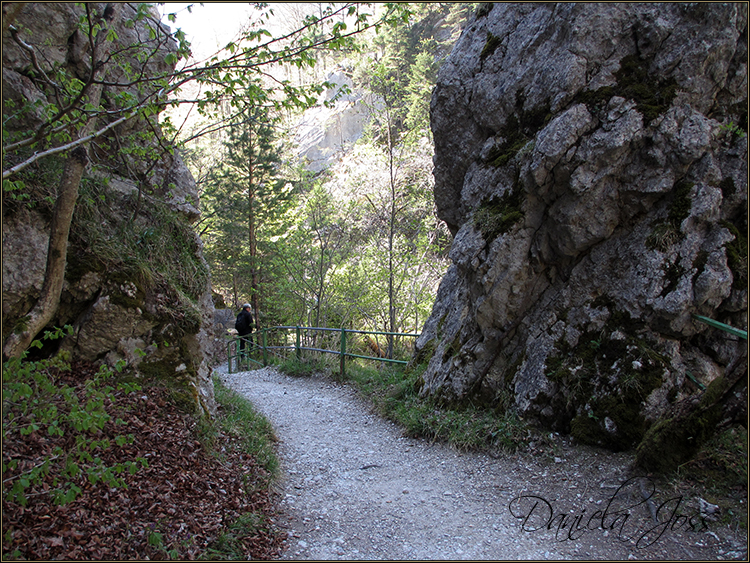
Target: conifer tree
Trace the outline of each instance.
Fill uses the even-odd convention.
[[[203,235],[208,243],[206,251],[209,261],[220,267],[214,269],[214,276],[221,283],[231,285],[236,306],[249,295],[256,321],[260,318],[264,264],[264,246],[276,232],[275,227],[282,218],[292,201],[293,186],[280,177],[281,159],[275,132],[275,120],[269,109],[254,103],[252,98],[245,98],[245,106],[232,120],[225,143],[225,155],[222,164],[211,176],[202,197],[211,217]]]

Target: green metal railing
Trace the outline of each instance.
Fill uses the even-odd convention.
[[[416,338],[420,334],[408,333],[397,333],[374,331],[326,328],[322,327],[279,326],[262,329],[253,334],[254,339],[250,346],[250,354],[239,354],[239,337],[232,338],[227,344],[228,369],[229,373],[233,373],[233,364],[239,369],[243,364],[249,367],[250,362],[267,367],[269,354],[275,354],[283,350],[289,351],[293,350],[297,359],[301,360],[303,351],[336,354],[340,356],[340,375],[344,377],[346,368],[346,358],[352,358],[370,360],[405,365],[409,361],[377,356],[369,356],[348,352],[348,335],[358,334],[399,338],[407,337]],[[303,332],[307,334],[314,331],[339,334],[338,343],[340,349],[336,350],[304,345],[303,340]],[[289,331],[294,330],[294,344],[286,344],[286,336],[283,343],[278,338],[279,344],[270,345],[268,335],[273,331]],[[254,359],[261,356],[262,360]],[[376,348],[380,346],[375,342]]]
[[[727,333],[747,340],[748,338],[747,331],[741,330],[726,324],[704,316],[692,314],[692,317],[700,322],[721,330]],[[694,377],[691,372],[687,371],[686,373],[687,377],[703,391],[706,391],[706,386]]]
[[[241,338],[239,337],[230,338],[227,343],[227,347],[228,369],[229,373],[233,373],[232,365],[236,367],[235,371],[239,371],[243,364],[248,370],[251,364],[256,364],[260,366],[267,365],[253,358],[257,353],[260,347],[256,344],[254,340],[246,342],[246,347],[244,351],[240,351],[240,342]]]
[[[249,368],[252,363],[261,366],[267,366],[269,354],[274,354],[282,350],[293,350],[297,359],[301,360],[303,351],[336,354],[340,356],[340,373],[343,378],[345,374],[347,358],[363,359],[405,365],[409,361],[376,356],[369,356],[348,352],[348,335],[357,334],[379,336],[392,336],[396,338],[407,337],[416,338],[420,334],[408,333],[398,333],[316,327],[284,326],[279,326],[263,329],[253,334],[253,339],[248,344],[249,352],[240,353],[239,346],[240,337],[235,337],[230,339],[227,344],[228,369],[229,373],[233,373],[233,364],[237,371],[243,366]],[[335,350],[303,345],[303,333],[309,333],[315,331],[326,333],[339,333],[339,349]],[[747,332],[703,316],[693,315],[694,319],[739,337],[747,340]],[[286,344],[286,337],[283,344],[270,345],[268,335],[273,331],[289,331],[294,330],[294,344]]]
[[[730,334],[737,336],[746,340],[748,339],[748,335],[747,331],[742,330],[709,318],[704,316],[698,315],[692,315],[694,319],[724,331]]]

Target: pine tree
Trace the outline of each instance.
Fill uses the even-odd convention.
[[[268,108],[246,101],[245,106],[233,119],[224,145],[226,150],[223,162],[208,181],[202,199],[211,217],[205,230],[206,254],[213,267],[214,284],[231,286],[236,307],[249,296],[257,323],[260,317],[263,288],[263,275],[268,256],[268,244],[276,233],[278,225],[292,201],[293,186],[280,177],[281,159],[275,132],[275,121]]]

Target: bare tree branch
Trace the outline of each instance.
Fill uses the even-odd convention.
[[[2,178],[5,179],[21,171],[40,159],[56,154],[69,151],[87,143],[96,138],[101,136],[110,130],[133,117],[135,114],[125,116],[109,124],[103,128],[95,132],[64,145],[36,153],[24,161],[8,169],[3,171]]]

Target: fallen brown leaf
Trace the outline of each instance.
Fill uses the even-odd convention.
[[[106,405],[113,419],[120,417],[127,424],[119,426],[109,423],[97,439],[108,438],[114,443],[116,434],[133,433],[134,443],[96,452],[108,467],[144,456],[149,464],[134,475],[122,474],[127,487],[113,488],[101,482],[92,485],[83,475],[75,482],[83,491],[72,503],[56,507],[47,491],[55,488],[51,476],[36,490],[30,491],[29,502],[26,508],[3,500],[3,559],[16,557],[31,560],[166,559],[168,550],[176,551],[178,559],[194,559],[200,556],[221,531],[244,512],[255,512],[275,516],[275,499],[265,484],[268,480],[263,469],[246,455],[230,447],[231,437],[217,438],[217,450],[225,449],[221,462],[203,449],[192,431],[196,422],[192,416],[182,412],[170,401],[168,391],[160,388],[146,388],[129,394],[118,393],[117,405]],[[3,440],[3,460],[23,460],[15,470],[3,473],[4,480],[40,463],[45,452],[76,443],[72,433],[61,437],[42,436],[36,431],[28,436],[13,435]],[[279,534],[259,531],[251,538],[242,538],[249,558],[272,559],[280,554],[281,539]],[[79,387],[96,372],[97,366],[78,361],[71,372],[58,375],[68,385]]]

